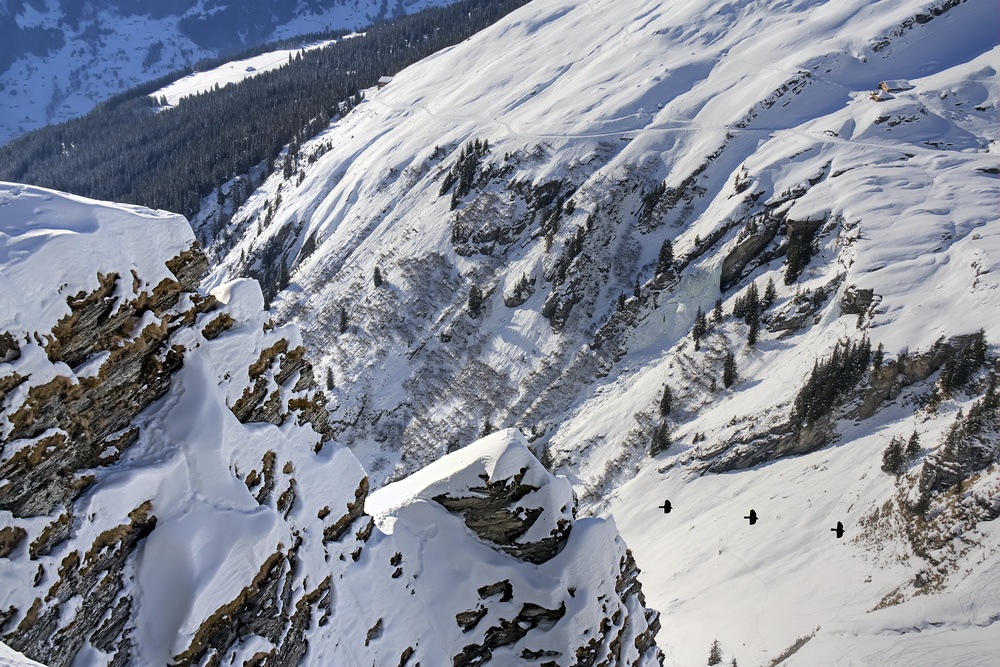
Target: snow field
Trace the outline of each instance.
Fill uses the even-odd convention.
[[[337,40],[322,40],[317,42],[308,43],[297,49],[280,49],[244,59],[232,61],[207,71],[193,73],[179,79],[150,94],[150,97],[159,102],[165,97],[167,102],[163,109],[173,107],[186,97],[197,95],[211,90],[217,87],[224,87],[287,65],[296,55],[335,44]]]

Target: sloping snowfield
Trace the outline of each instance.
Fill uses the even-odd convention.
[[[4,334],[1,375],[0,522],[0,606],[4,641],[52,664],[246,664],[265,658],[278,664],[336,665],[443,664],[521,664],[525,655],[580,657],[638,667],[656,667],[659,651],[651,640],[656,614],[646,611],[631,559],[612,519],[576,516],[576,501],[570,481],[546,471],[515,428],[494,433],[370,498],[362,466],[346,447],[323,439],[302,408],[319,398],[308,367],[285,365],[302,341],[294,325],[273,323],[257,282],[245,279],[224,283],[207,295],[185,291],[173,258],[189,250],[194,237],[184,218],[174,214],[89,200],[35,187],[0,182],[0,331]],[[169,350],[184,357],[145,408],[125,418],[134,439],[101,440],[101,459],[79,471],[62,451],[91,445],[36,398],[54,386],[75,387],[92,402],[102,381],[119,389],[77,418],[98,422],[133,405],[123,391],[143,392],[154,380],[143,376],[123,385],[107,349],[70,366],[58,348],[76,343],[68,328],[81,337],[102,338],[76,305],[115,276],[125,276],[100,304],[111,322],[123,314],[128,336],[156,354]],[[48,510],[22,509],[12,471],[42,478],[40,497],[67,479],[86,479],[85,488]],[[262,388],[280,417],[238,416],[254,385]],[[492,533],[475,530],[462,513],[477,511],[503,526]],[[38,665],[0,642],[0,667]],[[465,510],[444,507],[443,495],[467,506]],[[161,342],[146,332],[159,326],[168,337]],[[57,540],[48,536],[63,521],[68,528]],[[141,522],[145,531],[137,537],[127,531]],[[96,581],[111,591],[95,596]],[[106,630],[114,613],[118,630]]]
[[[297,262],[277,312],[298,323],[335,381],[333,416],[377,483],[412,464],[391,443],[483,415],[507,426],[523,416],[503,412],[510,405],[530,406],[545,435],[539,442],[593,513],[613,515],[638,561],[649,602],[664,613],[660,640],[675,665],[703,664],[714,638],[742,665],[768,665],[801,638],[808,638],[782,665],[994,664],[1000,645],[997,529],[985,521],[965,534],[975,546],[950,565],[943,589],[931,595],[908,584],[924,564],[899,532],[876,533],[871,514],[915,482],[881,472],[882,453],[892,436],[921,435],[922,459],[937,450],[959,410],[968,411],[975,395],[956,395],[935,412],[917,410],[937,376],[915,385],[868,419],[838,421],[831,445],[810,454],[723,474],[705,474],[705,463],[747,434],[782,423],[815,361],[829,355],[837,342],[868,336],[892,358],[983,329],[995,355],[1000,335],[1000,161],[998,8],[995,2],[821,0],[663,3],[644,0],[536,1],[474,38],[404,71],[309,146],[328,147],[296,184],[274,176],[253,194],[233,226],[238,231],[209,284],[240,272],[257,249],[289,227],[299,230],[292,258],[312,234],[318,250]],[[550,252],[536,225],[494,255],[456,254],[449,197],[438,194],[461,146],[475,139],[489,140],[488,166],[514,165],[512,179],[537,185],[557,178],[573,182],[575,211],[565,214]],[[767,201],[791,220],[818,222],[815,254],[796,284],[785,285],[782,253],[748,267],[728,286],[719,277],[749,213]],[[609,373],[584,380],[562,372],[580,358],[636,278],[647,293],[660,246],[667,238],[686,263],[677,289],[641,305]],[[574,231],[590,217],[608,233],[585,250],[589,266],[604,273],[565,329],[557,333],[541,314],[554,264]],[[774,312],[793,312],[797,296],[825,291],[825,304],[789,335],[765,331],[756,346],[745,345],[747,326],[728,316],[752,280],[762,290],[769,278],[778,286]],[[509,382],[507,404],[482,405],[457,370],[471,358],[496,371],[491,382]],[[674,388],[673,447],[654,458],[644,452],[664,383]],[[642,196],[658,182],[692,195],[652,226],[641,221]],[[477,206],[511,218],[524,213],[492,182],[459,202],[458,212]],[[696,354],[688,335],[698,306],[707,312],[721,297],[726,315]],[[844,314],[840,304],[848,290],[870,290],[876,298],[864,318]],[[526,273],[539,287],[522,305],[505,307],[502,297]],[[729,390],[715,385],[726,349],[734,352],[740,380]],[[481,320],[465,316],[467,290],[476,283],[487,293]],[[966,494],[996,499],[995,465]],[[880,81],[904,79],[909,88],[872,100]],[[393,430],[385,423],[415,404],[421,413]],[[539,401],[536,381],[553,368],[558,377]],[[348,333],[335,333],[341,307],[351,316]],[[902,586],[901,603],[873,610]],[[376,266],[385,274],[389,289],[371,284]],[[743,518],[753,507],[761,518],[753,527]],[[656,507],[667,498],[676,509],[668,516]],[[841,540],[831,531],[839,520],[847,529]],[[259,223],[272,207],[274,223]]]
[[[186,97],[200,94],[212,90],[217,87],[224,87],[257,76],[262,73],[275,70],[285,65],[298,54],[326,47],[337,40],[324,40],[305,44],[299,49],[280,49],[244,59],[231,61],[212,69],[201,72],[195,72],[179,79],[150,94],[158,102],[165,98],[167,103],[166,107],[173,106]]]

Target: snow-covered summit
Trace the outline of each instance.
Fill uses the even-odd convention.
[[[553,478],[532,456],[523,435],[515,429],[507,429],[487,436],[423,468],[397,483],[374,492],[366,502],[366,511],[377,517],[388,515],[402,503],[418,499],[431,500],[442,494],[466,493],[485,484],[517,477],[523,485],[536,487],[531,493],[540,493],[545,496],[534,503],[540,507],[571,507],[573,502],[572,489],[566,478]]]
[[[180,215],[121,204],[104,203],[25,185],[0,184],[0,328],[8,332],[15,326],[28,331],[47,331],[71,311],[65,298],[57,298],[49,291],[52,284],[58,285],[60,295],[72,296],[79,290],[90,292],[99,286],[99,274],[115,274],[130,278],[121,285],[120,299],[135,299],[142,289],[149,290],[172,275],[162,259],[176,257],[190,247],[194,239],[187,221]],[[141,283],[131,282],[132,272],[143,278]]]
[[[531,453],[522,434],[512,428],[486,437],[435,462],[396,483],[380,489],[367,500],[366,509],[380,525],[389,525],[385,517],[393,516],[401,505],[420,500],[437,502],[466,516],[471,529],[482,539],[495,544],[508,553],[535,562],[546,560],[561,549],[573,523],[576,502],[569,480],[553,477]],[[508,506],[496,506],[496,501],[481,502],[484,494],[508,501]],[[511,511],[510,503],[516,503],[516,510]]]

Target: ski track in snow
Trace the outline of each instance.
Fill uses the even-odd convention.
[[[653,127],[638,125],[629,128],[604,132],[531,132],[521,129],[515,129],[509,121],[481,116],[467,116],[435,112],[422,104],[407,106],[392,105],[378,98],[366,102],[392,111],[406,113],[416,109],[435,119],[480,126],[495,125],[501,127],[510,138],[543,140],[598,139],[619,138],[623,140],[632,140],[639,136],[651,136],[681,133],[690,134],[712,131],[736,135],[759,136],[763,139],[781,140],[784,135],[806,138],[820,146],[829,145],[870,148],[885,158],[887,150],[894,150],[907,158],[914,153],[930,156],[941,156],[942,150],[911,144],[904,144],[861,141],[853,139],[843,139],[820,132],[815,133],[786,127],[763,127],[741,128],[730,126],[708,126],[692,120],[674,120],[675,127]],[[969,161],[982,161],[984,155],[980,153],[969,154],[956,152],[947,152],[957,158]],[[627,116],[607,119],[608,123],[621,122],[643,114],[631,114]]]

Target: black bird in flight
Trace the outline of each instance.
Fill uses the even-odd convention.
[[[754,509],[751,509],[749,515],[743,518],[748,519],[750,525],[754,525],[757,521],[757,515]]]
[[[838,539],[842,538],[844,534],[844,528],[842,522],[838,521],[836,528],[832,528],[831,531],[835,532]]]
[[[664,514],[670,513],[670,512],[672,508],[671,504],[669,500],[665,500],[663,504],[663,505],[657,507],[664,510]]]

